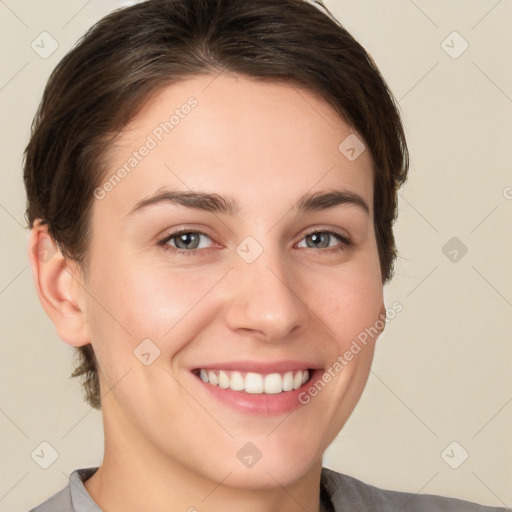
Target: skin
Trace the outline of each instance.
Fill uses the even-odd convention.
[[[378,335],[374,337],[310,403],[283,415],[253,415],[235,410],[211,397],[188,369],[210,362],[241,360],[273,361],[287,359],[309,361],[327,370],[365,328],[372,326],[385,311],[373,216],[373,180],[371,155],[366,151],[350,162],[337,147],[353,131],[322,98],[289,84],[267,83],[225,73],[218,77],[202,76],[167,87],[154,96],[130,123],[108,155],[108,177],[118,169],[172,111],[193,95],[199,103],[104,199],[94,199],[91,221],[92,237],[88,255],[90,278],[84,283],[78,268],[57,252],[45,263],[36,257],[38,249],[52,244],[45,227],[38,224],[30,231],[29,252],[37,292],[62,341],[77,347],[91,342],[99,362],[105,441],[104,464],[84,485],[98,505],[109,512],[190,510],[271,512],[277,510],[318,512],[322,455],[350,416],[366,384]],[[211,192],[236,198],[242,211],[237,215],[201,211],[174,204],[158,204],[128,215],[135,204],[162,188]],[[304,193],[342,188],[359,194],[370,207],[370,215],[350,203],[300,215],[293,206]],[[180,227],[207,232],[196,255],[174,254],[157,243]],[[337,230],[353,241],[344,251],[340,241],[331,236],[328,249],[307,245],[308,228],[316,231]],[[147,337],[159,348],[161,354],[147,367],[134,356],[134,349]],[[250,265],[236,253],[236,247],[250,235],[264,250]],[[247,469],[235,455],[249,441],[263,453],[260,462]],[[175,238],[167,244],[177,248]]]

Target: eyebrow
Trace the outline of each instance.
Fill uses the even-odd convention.
[[[175,204],[189,208],[211,212],[227,214],[233,216],[239,214],[241,210],[240,203],[234,198],[213,193],[189,191],[165,190],[160,189],[154,194],[138,202],[127,214],[129,216],[141,211],[150,206],[165,203]],[[325,210],[342,205],[358,206],[365,214],[370,215],[370,208],[363,198],[357,193],[346,190],[328,190],[304,194],[293,207],[300,213]]]

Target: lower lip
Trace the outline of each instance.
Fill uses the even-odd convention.
[[[323,371],[318,369],[312,371],[311,378],[299,388],[295,390],[273,394],[253,394],[242,391],[234,391],[229,388],[223,389],[216,385],[206,383],[200,379],[196,374],[192,375],[203,388],[217,399],[238,411],[264,416],[288,413],[297,408],[304,406],[299,400],[299,395],[315,384],[315,381],[322,377]]]

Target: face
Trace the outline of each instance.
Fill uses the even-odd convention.
[[[349,417],[364,388],[369,373],[376,338],[369,337],[356,353],[353,342],[384,313],[380,268],[373,222],[373,181],[371,156],[365,150],[357,157],[338,146],[354,131],[319,97],[295,87],[223,74],[191,79],[158,92],[125,130],[106,158],[108,169],[94,200],[85,313],[90,339],[99,362],[106,444],[128,463],[141,457],[154,464],[170,464],[214,482],[231,471],[230,484],[239,487],[275,486],[268,473],[285,486],[321,462],[322,454]]]

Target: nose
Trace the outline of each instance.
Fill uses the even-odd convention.
[[[229,287],[230,291],[226,316],[226,322],[231,330],[270,342],[277,343],[304,330],[308,325],[310,317],[310,312],[307,306],[303,291],[299,289],[293,275],[293,269],[277,256],[266,249],[252,264],[239,259],[231,273]]]

